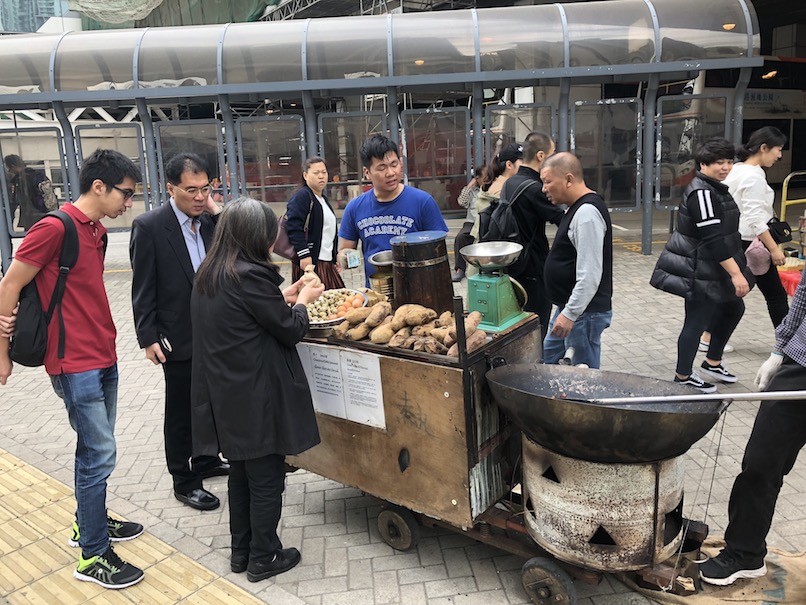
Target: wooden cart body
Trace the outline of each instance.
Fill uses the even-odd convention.
[[[382,429],[317,412],[321,443],[301,455],[289,458],[289,463],[360,490],[368,494],[460,528],[472,527],[475,520],[506,494],[510,484],[509,477],[519,454],[518,445],[509,443],[512,436],[519,440],[519,433],[492,400],[484,377],[490,366],[502,359],[509,363],[538,361],[541,357],[540,323],[533,315],[506,331],[498,334],[482,348],[460,359],[393,349],[361,342],[353,343],[331,339],[306,341],[320,345],[357,349],[378,355],[380,368],[386,429]]]

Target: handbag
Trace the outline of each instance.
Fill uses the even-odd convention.
[[[756,236],[752,241],[745,252],[748,267],[755,276],[764,275],[770,269],[771,261],[771,254],[765,245]]]
[[[778,245],[792,241],[792,230],[790,225],[786,221],[782,221],[774,216],[768,222],[767,224],[770,234]]]
[[[278,233],[274,245],[273,252],[282,257],[292,261],[297,260],[297,254],[288,236],[287,229],[287,212],[280,217],[279,222]],[[313,198],[311,202],[303,230],[307,241],[307,232],[313,205]]]

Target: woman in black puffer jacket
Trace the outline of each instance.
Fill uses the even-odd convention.
[[[677,225],[657,263],[650,282],[656,288],[683,297],[685,301],[685,321],[678,340],[678,353],[675,382],[690,385],[705,393],[716,392],[716,385],[705,381],[692,370],[701,333],[710,326],[712,336],[706,357],[698,371],[709,380],[732,383],[738,379],[721,364],[724,348],[744,313],[744,298],[754,283],[752,274],[747,267],[738,229],[739,211],[724,182],[734,163],[735,148],[727,139],[713,138],[700,145],[695,154],[699,169],[685,191],[678,215]]]

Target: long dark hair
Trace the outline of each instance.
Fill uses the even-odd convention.
[[[737,159],[742,162],[759,152],[762,144],[766,144],[768,148],[779,147],[783,147],[787,141],[787,136],[777,128],[772,126],[765,126],[753,132],[746,143],[738,147],[736,154]]]
[[[485,167],[480,178],[480,187],[484,192],[488,191],[491,185],[504,171],[506,167],[506,162],[502,162],[499,157],[499,155],[495,155]]]
[[[268,204],[246,197],[241,197],[226,205],[218,221],[212,245],[196,274],[194,286],[201,295],[214,296],[229,282],[239,283],[239,278],[236,268],[236,260],[242,260],[251,263],[274,267],[270,259],[269,249],[275,242],[278,231],[278,219]]]

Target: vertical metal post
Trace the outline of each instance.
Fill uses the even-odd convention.
[[[3,275],[7,271],[12,259],[12,248],[10,232],[10,226],[7,221],[5,209],[0,203],[0,269],[2,269]],[[0,176],[4,190],[7,191],[5,182]]]
[[[483,128],[484,123],[483,110],[483,85],[479,82],[473,83],[472,110],[473,146],[473,166],[468,166],[468,181],[470,170],[485,163]],[[487,128],[491,127],[488,123]]]
[[[59,122],[62,128],[63,139],[65,144],[65,160],[66,158],[68,176],[66,184],[68,185],[66,199],[73,201],[78,197],[79,191],[78,165],[75,139],[71,124],[61,101],[53,101],[52,105],[54,110],[54,114]]]
[[[654,205],[654,194],[655,172],[658,168],[655,155],[656,147],[656,127],[657,97],[659,82],[659,76],[656,72],[649,76],[644,103],[644,123],[642,193],[642,254],[649,255],[652,251],[652,224]]]
[[[400,123],[398,107],[398,102],[397,89],[394,87],[387,87],[386,91],[387,97],[387,102],[388,124],[390,139],[399,146],[400,144]]]
[[[143,127],[145,154],[147,162],[147,169],[149,189],[145,198],[146,211],[157,207],[162,199],[161,190],[161,185],[158,174],[158,162],[156,152],[156,142],[152,120],[146,101],[142,97],[135,100],[139,116]]]
[[[232,110],[227,95],[219,95],[219,102],[221,110],[222,118],[224,124],[226,161],[224,168],[228,175],[229,179],[225,178],[222,184],[223,188],[225,204],[230,195],[233,200],[241,195],[241,189],[238,177],[237,164],[237,155],[235,131],[235,123]]]
[[[743,131],[744,107],[744,98],[751,76],[752,68],[747,67],[743,67],[740,71],[738,80],[732,96],[731,121],[731,127],[728,136],[734,145],[741,143]]]
[[[569,114],[570,110],[569,103],[571,82],[569,78],[562,78],[560,85],[560,91],[558,107],[558,134],[557,147],[558,151],[567,151],[570,149],[569,138]]]
[[[303,107],[305,120],[306,142],[306,153],[308,157],[312,156],[319,155],[318,148],[317,125],[316,114],[312,92],[308,90],[303,90],[302,95]]]

